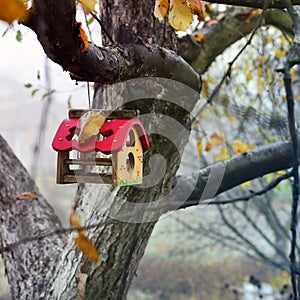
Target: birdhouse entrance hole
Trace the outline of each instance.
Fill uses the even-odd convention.
[[[133,173],[135,164],[135,160],[134,156],[132,152],[129,152],[126,162],[127,170],[128,173],[131,174]]]

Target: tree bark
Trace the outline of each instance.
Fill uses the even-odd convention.
[[[137,212],[127,210],[128,203],[136,204],[158,200],[169,189],[180,162],[180,156],[170,141],[166,140],[163,136],[154,135],[150,137],[153,147],[148,151],[145,164],[147,169],[148,159],[155,154],[160,154],[165,158],[168,168],[162,179],[155,185],[148,188],[129,187],[115,188],[104,186],[86,185],[76,205],[76,212],[80,214],[86,225],[92,222],[109,220],[113,217],[117,219],[115,223],[93,231],[89,231],[89,235],[101,254],[101,266],[97,268],[73,250],[73,241],[69,238],[62,262],[50,292],[49,299],[78,299],[78,280],[81,274],[87,275],[85,294],[86,299],[125,299],[129,288],[154,226],[158,219],[157,212],[153,212],[153,218],[143,218],[146,212],[141,210]],[[102,20],[110,35],[117,44],[124,44],[133,43],[139,38],[151,42],[159,43],[159,47],[166,46],[176,49],[175,39],[175,32],[168,26],[157,22],[153,16],[153,3],[145,1],[142,4],[133,0],[116,0],[112,1],[101,1]],[[133,91],[120,84],[117,91],[108,87],[98,87],[100,91],[95,93],[96,97],[101,97],[97,104],[98,108],[124,107],[138,109],[141,115],[151,112],[165,114],[169,109],[169,114],[183,125],[188,123],[188,111],[174,105],[154,99],[143,99],[123,105],[131,93],[155,88],[164,89],[159,82],[149,87],[143,85],[143,81],[134,83]],[[189,101],[192,108],[195,104],[198,97],[190,98],[186,95],[181,101]],[[160,70],[160,63],[155,57],[153,61],[156,66],[153,70]],[[189,137],[185,136],[181,144],[182,148]],[[181,63],[177,59],[177,63],[180,69]],[[164,32],[165,36],[157,33]],[[155,125],[150,123],[150,127]],[[105,38],[104,42],[108,42]],[[153,50],[149,50],[154,54]]]
[[[36,34],[47,56],[60,65],[65,70],[70,72],[72,78],[79,81],[89,81],[109,84],[134,78],[148,76],[170,78],[185,83],[197,91],[200,91],[200,82],[198,74],[184,60],[169,49],[176,49],[176,47],[169,47],[176,39],[174,34],[171,39],[170,28],[166,25],[164,29],[154,18],[152,13],[153,7],[153,2],[140,4],[141,9],[135,4],[126,3],[122,7],[118,2],[114,8],[111,3],[103,7],[103,11],[111,13],[106,18],[105,27],[116,33],[111,33],[115,44],[102,48],[90,42],[87,51],[83,50],[84,44],[79,32],[80,24],[75,21],[75,0],[61,1],[41,0],[43,1],[35,1],[28,18],[23,24],[32,29]],[[135,15],[144,16],[141,20],[134,17],[130,18],[128,7],[131,7]],[[168,48],[161,48],[157,44],[149,45],[150,41],[157,42],[164,41]],[[110,26],[113,21],[120,21],[120,28]],[[161,39],[159,32],[167,32]],[[120,18],[115,18],[112,16],[120,16]]]
[[[75,209],[85,225],[116,218],[115,223],[87,232],[101,254],[101,266],[97,268],[74,248],[73,235],[69,235],[62,255],[63,240],[61,236],[25,244],[15,249],[3,252],[14,299],[81,299],[83,294],[88,299],[124,299],[157,219],[157,213],[153,212],[154,220],[143,223],[144,211],[138,211],[141,215],[130,215],[127,204],[154,201],[158,199],[172,188],[172,181],[179,164],[179,156],[169,140],[153,134],[151,141],[153,146],[146,157],[146,165],[152,155],[159,154],[165,156],[168,169],[166,175],[153,187],[140,189],[133,187],[113,188],[109,186],[87,185],[80,188],[75,204]],[[104,23],[116,44],[100,48],[90,43],[88,51],[83,52],[83,43],[78,34],[78,25],[75,21],[75,1],[59,1],[41,0],[35,1],[31,15],[26,24],[35,31],[48,56],[67,70],[78,80],[87,80],[105,84],[126,79],[147,76],[160,76],[178,80],[199,92],[200,79],[190,66],[172,52],[159,47],[163,46],[176,50],[175,35],[166,24],[160,24],[152,17],[153,1],[142,2],[119,0],[101,2]],[[3,160],[1,165],[0,180],[3,184],[0,187],[0,214],[2,220],[0,238],[2,247],[28,235],[23,229],[22,224],[30,224],[30,235],[40,235],[46,231],[61,227],[54,213],[37,191],[29,177],[13,157],[9,156],[10,150],[6,151],[4,142],[0,154]],[[125,106],[138,108],[142,115],[150,111],[170,115],[188,129],[188,110],[173,105],[151,99],[144,99]],[[101,98],[97,106],[102,108],[123,107],[125,97],[130,91],[121,88],[121,94],[114,90],[109,98],[109,89],[99,85],[95,95]],[[15,196],[26,191],[38,194],[38,200],[15,200]],[[192,108],[197,98],[182,97],[182,102],[188,102]],[[56,264],[57,267],[52,286],[45,292],[50,283]],[[2,174],[15,174],[13,169],[22,170],[12,177],[6,177]],[[154,87],[163,92],[163,87],[158,84]],[[181,142],[181,148],[187,140],[188,135]],[[138,90],[142,87],[137,83],[134,89]],[[230,177],[224,180],[231,186]],[[235,174],[236,169],[232,169],[230,174]],[[246,168],[244,178],[248,180]],[[226,185],[222,185],[222,191],[226,190]],[[235,185],[242,182],[234,180]],[[157,43],[151,45],[144,43]],[[236,168],[241,166],[234,164]]]
[[[253,10],[251,9],[243,9],[243,11],[237,8],[232,8],[230,14],[226,14],[218,23],[210,26],[206,26],[190,35],[188,35],[179,40],[179,53],[199,74],[203,74],[218,56],[224,52],[224,50],[242,38],[250,34],[255,27],[258,21],[259,15],[249,17]],[[288,14],[280,10],[275,9],[271,9],[265,12],[263,25],[273,25],[289,35],[293,35],[292,22]],[[198,34],[203,34],[204,38],[201,42],[196,42],[193,36]]]
[[[136,268],[139,260],[142,256],[147,239],[150,235],[155,222],[135,224],[117,221],[113,224],[93,230],[89,230],[89,235],[98,247],[101,254],[101,266],[97,269],[76,250],[71,234],[69,238],[60,263],[58,263],[62,248],[64,239],[60,236],[40,240],[39,236],[61,227],[52,209],[40,195],[26,171],[13,155],[11,150],[4,141],[0,139],[1,182],[0,191],[1,224],[0,231],[1,248],[8,246],[9,249],[2,252],[12,293],[13,299],[44,299],[45,292],[51,281],[56,264],[57,271],[51,293],[47,297],[51,299],[80,299],[80,294],[77,283],[89,273],[90,278],[86,285],[87,299],[92,298],[100,294],[101,299],[118,299],[124,297]],[[292,162],[292,148],[290,142],[283,142],[256,149],[252,151],[216,164],[217,168],[227,167],[218,193],[228,190],[234,186],[267,173],[290,167]],[[122,209],[122,195],[128,195],[134,201],[141,200],[136,198],[136,193],[129,188],[119,189],[112,189],[107,186],[87,185],[84,189],[80,188],[75,208],[82,217],[85,225],[110,219],[111,211],[115,212]],[[194,206],[206,197],[201,197],[212,167],[199,171],[199,178],[195,191],[188,200],[180,207]],[[12,248],[8,245],[25,238],[37,236],[37,241],[25,243]],[[37,193],[38,199],[16,199],[23,192]],[[186,186],[193,180],[186,176],[179,178]],[[168,211],[169,207],[160,207],[162,213]],[[117,195],[119,203],[115,203]],[[36,262],[43,262],[42,266]]]
[[[0,244],[2,248],[21,239],[28,237],[39,236],[53,230],[62,227],[52,208],[39,192],[34,182],[2,137],[0,136],[0,217],[1,221],[0,228]],[[53,275],[64,245],[64,241],[61,236],[52,236],[51,238],[25,243],[3,252],[2,253],[11,294],[13,299],[40,299],[44,298],[46,290]],[[29,196],[23,198],[21,194],[26,192],[36,195],[31,200]]]

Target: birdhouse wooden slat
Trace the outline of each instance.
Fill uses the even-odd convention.
[[[96,129],[97,134],[91,137],[86,143],[82,144],[78,142],[78,134],[81,128],[81,117],[90,111],[84,110],[69,110],[69,118],[62,121],[57,131],[52,143],[52,147],[58,152],[57,167],[57,174],[56,183],[61,184],[76,183],[80,182],[85,183],[93,183],[112,184],[116,186],[133,185],[142,183],[143,170],[143,154],[149,147],[149,141],[142,124],[138,119],[131,119],[137,116],[135,111],[114,111],[106,118],[105,122],[101,127]],[[102,115],[108,115],[108,112],[101,111]]]

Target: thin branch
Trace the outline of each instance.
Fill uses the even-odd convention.
[[[253,219],[247,214],[245,210],[243,210],[239,207],[236,205],[234,205],[234,208],[246,219],[247,223],[247,225],[250,224],[255,231],[274,249],[277,254],[279,254],[288,264],[288,260],[286,255],[282,249],[275,244],[277,243],[272,242],[269,237],[265,234],[263,230],[261,230]]]
[[[111,42],[112,46],[113,45],[117,44],[115,43],[110,35],[106,29],[102,21],[94,12],[90,12],[91,14],[94,18],[99,24],[100,25],[102,30],[105,34],[110,42]]]
[[[94,224],[83,226],[78,227],[60,228],[50,232],[36,236],[27,237],[23,239],[21,239],[13,243],[7,244],[6,246],[0,247],[0,252],[1,254],[5,252],[9,251],[23,244],[30,242],[42,240],[48,238],[55,236],[69,233],[82,230],[87,230],[97,228],[99,228],[103,226],[113,224],[118,222],[115,220],[108,220],[103,222],[99,222]]]
[[[275,262],[270,259],[257,247],[246,237],[233,225],[230,222],[226,217],[222,208],[220,207],[222,206],[218,206],[218,209],[220,213],[222,219],[226,226],[235,234],[254,251],[259,257],[265,261],[274,265],[277,267],[281,268],[281,266],[280,264]]]
[[[37,136],[33,151],[33,154],[31,170],[31,175],[33,179],[37,179],[36,178],[38,171],[38,163],[40,156],[41,149],[43,145],[43,138],[45,135],[45,131],[50,113],[50,109],[52,102],[52,93],[53,91],[51,85],[51,79],[49,67],[49,59],[46,55],[45,60],[45,66],[44,64],[45,71],[45,75],[47,90],[46,98],[43,102],[42,114],[41,116],[40,123],[38,131],[38,136]]]
[[[65,228],[60,228],[48,233],[42,234],[38,236],[27,237],[16,242],[12,243],[0,248],[0,253],[10,250],[22,244],[47,238],[57,235],[65,234],[76,231],[83,230],[87,230],[95,228],[99,228],[105,225],[116,223],[116,220],[107,220],[107,221],[79,227]],[[248,201],[256,196],[261,195],[265,193],[278,185],[281,181],[286,179],[293,175],[289,172],[279,177],[275,180],[269,184],[265,188],[260,191],[251,194],[245,197],[228,200],[222,201],[206,201],[200,202],[201,204],[210,205],[220,205],[238,202],[241,201]],[[162,207],[156,207],[157,211],[167,209],[167,205],[166,208]],[[128,217],[132,216],[129,212]],[[197,204],[199,204],[198,200]],[[174,201],[173,204],[174,206]]]
[[[265,13],[269,6],[272,0],[268,0],[264,3],[262,12],[249,38],[242,48],[240,50],[235,56],[232,61],[228,63],[228,67],[223,76],[219,82],[213,90],[206,102],[190,121],[192,123],[196,121],[196,120],[206,108],[208,104],[212,104],[213,100],[220,90],[227,78],[230,78],[233,65],[241,55],[251,43],[256,33],[256,32],[261,26],[262,25]]]
[[[205,201],[201,202],[201,204],[210,205],[223,205],[230,204],[243,201],[248,201],[258,196],[262,195],[275,188],[280,182],[289,178],[293,176],[292,172],[287,172],[286,174],[282,175],[271,182],[264,188],[256,192],[252,191],[249,194],[242,197],[237,197],[237,198],[219,201]]]

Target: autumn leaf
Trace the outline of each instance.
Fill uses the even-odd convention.
[[[74,228],[82,227],[82,224],[80,216],[74,212],[74,211],[72,208],[69,219],[70,223],[70,225],[73,229]],[[85,235],[86,235],[86,231],[84,230],[80,230],[79,229],[78,234]]]
[[[167,13],[169,4],[168,2],[170,1],[166,0],[156,0],[155,4],[154,15],[159,21],[163,21]]]
[[[207,81],[203,79],[202,82],[202,88],[201,93],[203,97],[207,98],[209,96],[208,83]]]
[[[83,46],[82,52],[88,51],[87,50],[89,45],[88,40],[88,38],[85,32],[81,26],[82,23],[80,22],[75,22],[77,23],[79,32],[78,35],[81,39],[83,43],[84,47]]]
[[[70,226],[73,228],[81,227],[82,225],[81,219],[80,219],[79,215],[75,213],[73,209],[72,208],[69,219],[70,223]]]
[[[209,140],[209,142],[207,142],[205,149],[206,152],[210,152],[212,148],[212,144]]]
[[[198,156],[201,156],[203,148],[203,144],[202,146],[203,142],[203,138],[201,137],[200,137],[197,143],[197,148]]]
[[[232,142],[232,148],[234,151],[234,155],[238,155],[242,153],[247,152],[253,149],[254,147],[254,145],[246,145],[243,141],[237,140]]]
[[[16,196],[16,199],[20,200],[27,199],[34,200],[38,198],[38,196],[34,193],[28,192],[24,192]]]
[[[85,230],[79,230],[77,234],[74,239],[75,242],[79,250],[87,257],[96,263],[98,262],[99,258],[99,254],[93,244],[87,236]],[[73,228],[81,227],[82,226],[82,222],[80,216],[74,212],[72,208],[70,215],[69,222],[70,220],[70,226]]]
[[[224,135],[220,134],[216,132],[214,133],[210,136],[210,141],[213,147],[214,146],[220,146],[224,145],[225,141],[225,139]]]
[[[275,49],[275,57],[279,59],[281,59],[285,57],[286,55],[286,51],[281,50],[279,49]]]
[[[193,16],[191,8],[188,6],[185,0],[170,0],[170,10],[168,20],[171,26],[176,30],[181,31],[185,31],[189,27],[193,20]]]
[[[215,161],[219,161],[227,159],[230,157],[227,150],[226,146],[223,146],[218,154],[214,156]]]
[[[200,33],[192,35],[192,38],[197,42],[201,42],[205,40],[205,37],[203,33]]]
[[[0,0],[0,20],[4,21],[10,24],[11,24],[16,20],[23,20],[26,18],[27,12],[27,6],[26,1],[20,0]]]
[[[86,13],[88,14],[94,11],[95,5],[96,4],[96,0],[78,0],[78,1],[82,6],[85,12]]]
[[[198,17],[199,22],[205,21],[205,5],[204,1],[194,0],[189,0],[189,3],[192,10],[192,13]]]
[[[261,11],[259,10],[255,10],[251,12],[247,18],[246,21],[248,24],[253,18],[253,17],[261,15]]]
[[[90,139],[98,134],[101,127],[104,123],[106,118],[106,116],[103,112],[95,111],[88,111],[88,112],[81,116],[80,120],[81,124],[81,126],[79,134],[78,144],[81,145],[89,141]]]
[[[74,239],[75,242],[78,248],[86,257],[90,259],[97,264],[100,256],[97,250],[93,244],[87,236],[83,233],[81,233],[79,232],[77,236]]]
[[[251,183],[253,181],[249,180],[251,181],[247,181],[241,184],[240,183],[240,187],[243,189],[246,189]]]

